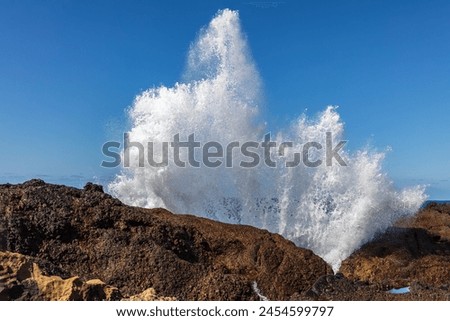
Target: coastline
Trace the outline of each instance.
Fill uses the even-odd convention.
[[[89,183],[82,189],[50,184],[40,180],[33,180],[20,184],[0,184],[0,271],[4,271],[0,283],[0,299],[5,300],[116,300],[137,297],[141,300],[164,298],[183,300],[259,300],[260,296],[254,290],[254,282],[263,296],[273,300],[449,300],[450,258],[450,205],[433,203],[420,210],[414,218],[402,221],[363,246],[343,262],[340,272],[334,275],[329,265],[309,250],[300,248],[279,235],[249,226],[227,224],[190,215],[174,214],[162,209],[145,209],[127,206],[104,192],[101,186]],[[43,277],[49,278],[58,284],[65,284],[64,296],[46,292],[42,284]],[[391,294],[390,289],[408,287],[410,292],[402,294]],[[151,292],[153,296],[138,295]],[[26,263],[13,265],[17,261]]]

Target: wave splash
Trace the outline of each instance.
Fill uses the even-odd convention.
[[[183,168],[173,166],[161,167],[138,167],[136,162],[121,172],[109,186],[110,192],[127,204],[144,207],[162,207],[176,213],[191,213],[230,223],[248,224],[281,234],[298,245],[312,250],[327,261],[337,272],[342,261],[377,233],[383,231],[400,218],[413,215],[426,198],[423,188],[419,186],[397,191],[381,167],[384,154],[361,150],[355,153],[345,151],[341,152],[349,166],[287,167],[281,165],[271,169],[263,164],[252,169],[219,167]],[[193,132],[198,141],[216,141],[225,146],[230,142],[261,141],[266,131],[266,124],[258,118],[261,93],[261,81],[241,30],[238,12],[226,9],[218,12],[208,26],[204,28],[190,48],[184,82],[169,88],[164,86],[147,90],[136,98],[129,114],[132,125],[129,135],[131,141],[139,142],[146,146],[148,142],[171,142],[176,133],[185,138]],[[343,140],[344,127],[336,108],[328,107],[313,119],[303,116],[294,120],[291,125],[271,136],[279,144],[285,141],[293,141],[293,150],[300,150],[304,142],[318,142],[325,146],[325,132],[331,132],[335,141]],[[273,151],[271,159],[280,160],[293,156],[289,152],[282,157]],[[160,159],[162,148],[154,148],[155,159]],[[243,157],[236,154],[233,164],[238,164]],[[130,150],[131,158],[138,159],[137,151]]]

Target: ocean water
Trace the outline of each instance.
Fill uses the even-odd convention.
[[[450,204],[450,200],[427,200],[422,204],[421,208],[425,208],[427,206],[432,203],[443,204]]]
[[[410,293],[410,287],[405,287],[401,288],[395,288],[388,291],[389,293],[394,294],[405,294]]]
[[[251,225],[281,234],[302,247],[309,248],[328,262],[337,272],[342,261],[377,233],[383,231],[400,218],[413,215],[426,199],[423,187],[418,186],[397,190],[382,168],[384,154],[362,149],[351,153],[344,149],[341,153],[348,166],[339,165],[310,167],[304,166],[288,167],[282,162],[293,156],[291,151],[299,150],[307,142],[314,141],[326,146],[325,132],[332,133],[334,143],[345,139],[343,122],[336,108],[332,106],[325,106],[319,115],[307,115],[294,119],[284,129],[272,134],[272,139],[278,143],[290,140],[294,144],[283,157],[272,151],[271,158],[279,162],[274,169],[261,164],[250,169],[237,166],[210,168],[203,166],[199,168],[170,166],[164,167],[138,166],[138,149],[130,149],[131,166],[122,171],[109,186],[109,192],[127,204],[145,207],[162,207],[176,213],[189,213],[225,222]],[[147,153],[147,142],[155,142],[155,159],[159,160],[162,152],[161,142],[172,142],[176,133],[184,140],[193,132],[198,141],[216,141],[225,146],[230,142],[262,141],[268,131],[268,125],[259,114],[262,93],[260,77],[241,29],[238,12],[226,9],[218,12],[208,25],[204,27],[190,47],[184,79],[172,87],[151,88],[138,95],[129,111],[131,127],[129,133],[130,141],[143,143]],[[247,158],[241,155],[233,155],[234,165]],[[316,150],[314,158],[324,157],[323,150]],[[202,159],[196,151],[195,159]],[[171,162],[174,156],[168,155]]]

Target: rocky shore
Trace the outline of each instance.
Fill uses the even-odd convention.
[[[32,180],[18,185],[0,184],[0,300],[259,300],[266,296],[269,300],[450,300],[450,205],[431,204],[419,212],[414,219],[401,222],[357,251],[342,264],[340,273],[334,275],[326,262],[309,250],[300,248],[277,234],[248,226],[226,224],[190,215],[173,214],[163,209],[145,209],[127,206],[104,192],[101,186],[88,183],[84,189],[48,184],[40,180]],[[410,292],[406,294],[390,294],[388,289],[409,286]]]

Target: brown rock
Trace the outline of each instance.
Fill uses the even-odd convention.
[[[107,285],[99,280],[90,280],[86,282],[81,281],[79,277],[72,277],[67,279],[63,279],[58,276],[49,276],[43,275],[41,270],[32,258],[16,253],[4,252],[0,252],[0,300],[38,300],[61,301],[86,300],[117,300],[121,298],[118,289]]]
[[[175,297],[181,300],[256,300],[260,299],[251,286],[255,282],[263,295],[273,300],[288,299],[295,293],[302,293],[308,290],[320,276],[332,273],[330,267],[321,259],[308,250],[299,248],[279,235],[248,226],[231,225],[189,215],[175,215],[163,209],[144,209],[127,206],[103,192],[100,186],[89,183],[83,190],[45,183],[39,180],[34,180],[18,185],[0,185],[0,249],[25,254],[47,263],[46,272],[66,278],[77,274],[81,280],[100,279],[112,286],[117,287],[124,296],[131,296],[152,287],[161,297]]]
[[[415,218],[398,222],[395,226],[372,242],[368,243],[343,262],[340,271],[351,280],[360,281],[381,285],[386,289],[403,287],[413,285],[417,288],[425,289],[427,288],[448,289],[450,284],[450,205],[429,204],[425,209],[421,210]]]
[[[174,301],[177,299],[174,297],[168,297],[158,296],[153,288],[148,288],[150,289],[147,289],[141,293],[137,294],[125,299],[121,299],[124,301]]]
[[[292,296],[290,300],[300,300],[304,301],[311,300],[327,301],[329,300],[350,301],[354,300],[363,301],[408,301],[431,300],[441,300],[446,301],[450,300],[450,295],[449,288],[445,286],[434,287],[430,286],[422,286],[414,281],[409,288],[409,293],[397,294],[390,293],[386,287],[381,284],[377,283],[370,284],[370,283],[346,279],[342,274],[338,273],[337,275],[324,275],[317,280],[311,289],[304,293],[297,294]]]

